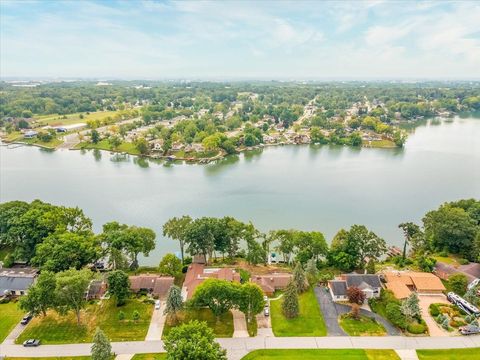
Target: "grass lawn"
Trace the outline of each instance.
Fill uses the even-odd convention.
[[[163,360],[167,358],[166,353],[149,353],[147,354],[137,354],[133,356],[132,360]]]
[[[101,111],[97,112],[93,112],[89,114],[86,113],[77,113],[65,115],[59,115],[57,114],[33,116],[37,121],[43,125],[57,126],[62,125],[69,125],[79,123],[85,123],[90,120],[104,119],[109,116],[113,116],[117,114],[117,111]],[[83,120],[79,115],[83,114]]]
[[[250,353],[241,359],[244,360],[329,360],[333,359],[344,360],[399,360],[398,355],[392,350],[373,350],[351,349],[297,349],[293,350],[257,350]]]
[[[339,323],[342,328],[348,335],[353,336],[382,336],[387,334],[383,326],[375,321],[375,319],[365,316],[360,316],[360,319],[358,320],[353,319],[349,314],[345,314],[340,316]]]
[[[466,349],[454,349],[432,350],[417,350],[417,355],[420,360],[480,360],[480,348],[468,348]]]
[[[14,131],[9,134],[8,133],[4,139],[5,141],[9,142],[21,139],[23,136],[23,134],[19,131]]]
[[[72,357],[36,357],[32,358],[24,357],[6,357],[5,360],[88,360],[92,358],[89,356],[74,356]]]
[[[363,146],[374,148],[395,148],[396,146],[394,142],[389,140],[378,140],[376,141],[370,141],[372,142],[367,141],[363,141]]]
[[[81,325],[77,327],[75,315],[71,312],[66,316],[61,316],[51,310],[45,318],[42,317],[34,318],[17,340],[17,343],[21,343],[27,339],[34,338],[41,339],[43,344],[79,343],[91,341],[97,326],[101,328],[112,341],[135,341],[144,340],[147,333],[153,309],[152,304],[146,304],[136,299],[131,299],[123,306],[117,308],[113,300],[108,300],[102,301],[100,305],[96,304],[89,304],[81,316]],[[132,320],[132,315],[135,309],[140,313],[140,319],[137,321]],[[118,320],[118,314],[121,310],[125,313],[125,320]]]
[[[101,150],[121,152],[125,152],[134,155],[139,155],[140,153],[136,148],[134,144],[129,142],[124,142],[114,151],[108,140],[104,139],[95,144],[88,142],[83,142],[74,147],[77,149],[96,149]]]
[[[7,336],[24,316],[24,312],[19,309],[16,302],[8,302],[10,303],[0,304],[0,344]]]
[[[47,142],[42,141],[36,137],[37,138],[27,139],[21,139],[21,141],[27,144],[36,145],[38,145],[49,148],[54,149],[58,146],[63,143],[63,141],[57,138],[53,138],[51,141]]]
[[[282,298],[270,302],[271,308],[271,315],[272,328],[274,335],[279,337],[292,336],[326,336],[326,328],[322,314],[312,288],[309,289],[309,290],[299,296],[300,315],[296,318],[292,319],[288,319],[283,315],[282,308]]]
[[[212,328],[216,337],[232,337],[234,332],[233,321],[233,317],[231,312],[222,315],[218,321],[209,308],[202,308],[200,309],[190,309],[181,311],[177,316],[179,321],[173,326],[173,320],[169,317],[167,317],[162,336],[166,336],[170,332],[171,328],[190,321],[193,320],[206,321],[209,327]]]

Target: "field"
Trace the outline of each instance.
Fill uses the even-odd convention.
[[[123,306],[117,308],[113,300],[108,300],[104,301],[99,305],[95,304],[91,304],[87,306],[86,310],[82,312],[81,319],[81,325],[77,326],[76,319],[73,313],[70,313],[66,316],[60,316],[53,311],[49,312],[45,318],[41,317],[33,319],[17,340],[17,343],[21,343],[27,339],[34,338],[40,339],[45,344],[79,343],[91,341],[97,326],[101,328],[112,341],[131,341],[144,340],[148,329],[153,309],[152,304],[146,304],[136,299],[131,299]],[[140,314],[140,319],[135,322],[132,318],[133,310],[137,310]],[[122,310],[125,314],[125,320],[119,320],[117,314]]]
[[[0,304],[0,345],[7,336],[20,321],[24,315],[24,312],[18,308],[17,303],[11,302],[4,304]]]
[[[329,349],[298,349],[294,350],[257,350],[250,353],[241,359],[244,360],[329,360],[333,359],[344,360],[399,360],[398,355],[392,350],[372,350],[350,349],[341,349],[337,350]]]
[[[417,353],[419,360],[480,360],[480,348],[469,348],[465,349],[455,349],[433,350],[417,350]]]
[[[312,288],[299,296],[300,314],[297,318],[292,319],[288,319],[283,315],[281,305],[283,300],[281,299],[270,302],[271,306],[271,315],[272,329],[275,336],[283,337],[288,336],[326,336],[326,327],[316,298]]]
[[[387,334],[383,326],[375,321],[375,319],[364,316],[360,316],[360,320],[356,320],[350,317],[349,314],[344,314],[339,321],[342,328],[348,335],[353,336],[382,336]]]
[[[45,115],[33,116],[38,122],[38,124],[43,126],[48,125],[53,126],[68,125],[80,123],[85,123],[92,120],[99,120],[103,119],[107,117],[116,115],[119,111],[98,111],[100,112],[84,113],[77,113],[65,115],[54,114],[50,115]],[[82,114],[83,118],[80,118]]]
[[[181,311],[178,315],[178,321],[174,326],[172,323],[172,318],[168,317],[164,327],[163,333],[163,337],[167,335],[173,327],[193,320],[206,321],[209,327],[212,328],[216,337],[232,337],[234,331],[233,324],[233,315],[229,312],[221,316],[218,321],[213,314],[210,309],[206,308],[202,308],[200,309],[190,309]]]

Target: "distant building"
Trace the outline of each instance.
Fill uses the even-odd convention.
[[[132,292],[147,291],[148,293],[161,298],[166,296],[170,288],[174,283],[174,278],[172,277],[162,276],[154,274],[143,274],[135,276],[130,276],[129,279],[131,284],[130,289]]]
[[[276,290],[282,290],[286,288],[292,277],[292,274],[286,273],[271,273],[273,274],[257,275],[252,275],[250,281],[258,285],[262,290],[265,294],[270,296],[273,295]]]
[[[26,294],[28,292],[28,288],[34,283],[36,279],[38,274],[38,270],[34,268],[28,267],[16,267],[12,268],[4,268],[0,269],[0,296],[7,295],[11,295],[18,296]]]
[[[439,277],[444,280],[448,280],[449,276],[458,273],[464,274],[467,278],[470,283],[477,278],[480,278],[480,263],[470,263],[466,265],[462,265],[455,267],[451,265],[441,262],[437,262],[435,266],[434,273]]]
[[[24,138],[28,139],[36,137],[38,134],[38,132],[33,130],[29,130],[24,133]]]
[[[105,294],[107,289],[107,285],[104,280],[91,280],[88,287],[86,292],[85,295],[86,300],[88,300],[101,299]]]
[[[379,298],[382,287],[381,281],[378,275],[372,274],[343,274],[337,279],[328,282],[328,287],[334,301],[344,301],[348,300],[347,293],[348,288],[353,287],[359,288],[365,295],[366,299]]]

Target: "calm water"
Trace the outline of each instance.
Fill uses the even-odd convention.
[[[157,249],[143,263],[157,265],[162,254],[178,250],[177,243],[162,237],[161,226],[169,217],[189,214],[194,217],[231,215],[244,221],[251,221],[263,231],[282,228],[291,228],[322,231],[329,241],[340,228],[363,223],[392,244],[400,244],[402,237],[397,225],[404,221],[420,221],[423,214],[444,202],[461,198],[480,197],[480,120],[471,118],[457,120],[430,122],[415,129],[404,149],[353,149],[345,147],[298,146],[278,147],[226,159],[216,164],[204,165],[166,165],[131,157],[113,156],[107,152],[46,151],[33,147],[10,149],[0,146],[0,198],[2,202],[16,199],[30,201],[36,198],[52,203],[81,207],[92,220],[97,231],[103,223],[113,220],[153,228],[157,234]]]

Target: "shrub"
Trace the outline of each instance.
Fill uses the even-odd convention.
[[[448,318],[445,318],[445,319],[441,325],[445,330],[448,330],[449,328],[449,322]]]
[[[439,308],[437,304],[430,304],[429,308],[429,312],[432,317],[437,317],[440,313],[440,312]]]
[[[441,257],[447,257],[449,256],[448,252],[444,250],[445,251],[440,252],[439,255]]]
[[[456,328],[460,327],[461,326],[465,325],[465,322],[463,321],[455,320],[451,320],[449,323],[450,326]]]
[[[140,319],[140,313],[136,310],[135,309],[132,316],[133,320],[135,320],[136,321]]]
[[[465,259],[461,258],[463,259],[459,259],[458,261],[460,265],[467,265],[469,264],[469,260]]]
[[[14,256],[10,253],[6,255],[3,260],[3,267],[8,268],[12,267],[14,264]]]
[[[125,313],[123,311],[119,311],[118,314],[118,320],[124,320],[125,318]]]
[[[155,304],[155,300],[154,300],[150,298],[145,298],[143,301],[143,303],[148,304],[153,304],[151,305]]]
[[[243,269],[239,269],[240,279],[241,277],[241,283],[247,283],[249,281],[250,277],[250,273],[247,271]]]
[[[397,303],[388,303],[386,307],[386,311],[387,319],[395,325],[404,330],[407,326],[405,317],[402,313],[401,310],[401,306]]]
[[[427,328],[426,327],[424,324],[412,322],[413,323],[409,323],[407,327],[407,331],[412,334],[421,334],[425,333]]]

